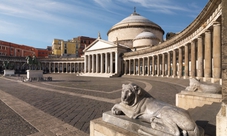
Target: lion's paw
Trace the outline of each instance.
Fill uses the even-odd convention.
[[[122,113],[122,111],[118,109],[114,106],[111,110],[112,112],[112,114],[117,115],[121,115]]]

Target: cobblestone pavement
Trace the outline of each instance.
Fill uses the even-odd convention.
[[[21,120],[12,122],[18,127],[22,122],[26,125],[22,129],[8,125],[5,130],[0,129],[0,135],[9,133],[15,128],[14,132],[20,132],[20,135],[56,135],[89,135],[89,124],[91,120],[101,117],[103,112],[109,111],[114,104],[120,101],[120,93],[122,84],[125,83],[134,82],[143,88],[156,98],[171,104],[175,105],[175,94],[184,89],[188,84],[188,80],[181,79],[146,77],[126,76],[119,78],[105,78],[74,76],[74,74],[47,74],[43,76],[51,76],[54,81],[38,82],[20,82],[17,77],[0,77],[0,111],[10,112],[5,109],[13,109],[10,114],[21,115],[17,117],[12,116],[9,118],[16,118],[13,120]],[[0,112],[0,126],[4,125],[1,120],[4,118],[4,113]],[[14,133],[13,133],[9,135],[19,135]],[[5,102],[7,105],[3,106]]]

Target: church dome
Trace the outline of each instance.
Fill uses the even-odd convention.
[[[161,28],[161,27],[148,19],[135,12],[133,13],[132,14],[121,21],[113,26],[113,28],[120,25],[127,24],[128,25],[130,23],[140,23],[147,24],[155,26],[159,28]]]
[[[163,41],[163,37],[164,33],[163,29],[158,25],[157,24],[142,16],[134,11],[131,15],[125,18],[116,24],[109,30],[107,34],[108,36],[108,41],[115,42],[117,38],[119,43],[129,47],[132,48],[133,48],[133,41],[135,38],[137,36],[146,30],[152,33],[152,34],[148,34],[151,36],[153,34],[155,37],[159,39],[159,41]],[[143,33],[142,36],[147,34],[149,33]]]
[[[134,38],[137,39],[148,39],[153,38],[151,39],[156,38],[158,38],[151,32],[145,31],[141,33]]]
[[[145,31],[141,33],[136,36],[133,41],[133,47],[138,49],[142,49],[152,46],[157,45],[160,41],[153,33],[148,31]]]

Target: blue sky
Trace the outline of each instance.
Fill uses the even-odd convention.
[[[136,8],[136,12],[161,26],[165,32],[180,32],[194,20],[208,2],[208,0],[0,0],[0,40],[31,46],[38,48],[45,48],[51,45],[54,38],[66,40],[79,36],[85,36],[97,38],[100,31],[102,39],[107,40],[107,32],[112,26],[132,14],[135,6]]]

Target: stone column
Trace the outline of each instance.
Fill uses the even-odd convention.
[[[76,73],[76,63],[74,63],[74,73]],[[86,67],[84,70],[86,74]],[[85,62],[86,64],[87,59]]]
[[[95,54],[93,54],[92,57],[92,73],[95,73]]]
[[[211,57],[212,53],[211,55],[211,47],[212,49],[211,44],[211,34],[210,30],[206,30],[205,35],[205,70],[204,72],[205,80],[209,80],[211,77],[211,61],[212,63]]]
[[[198,62],[197,77],[200,79],[202,79],[203,75],[203,45],[202,36],[200,36],[196,39],[198,39]]]
[[[160,74],[160,58],[158,53],[157,58],[157,76],[161,75]]]
[[[143,65],[142,63],[143,66],[142,67],[142,74],[144,77],[145,73],[145,57],[142,58],[143,62],[142,60]]]
[[[58,62],[58,73],[60,73],[60,64]]]
[[[129,75],[131,75],[131,59],[129,59]]]
[[[68,73],[68,63],[65,63],[66,67],[66,72],[64,73]]]
[[[152,56],[152,76],[156,75],[155,74],[155,56]]]
[[[163,52],[162,57],[162,75],[164,78],[165,74],[165,54]]]
[[[110,73],[113,73],[113,54],[114,53],[110,52]]]
[[[169,51],[167,54],[167,64],[168,72],[167,77],[170,77],[171,73],[171,62],[170,59],[171,61],[171,56],[169,55],[171,55]]]
[[[118,61],[119,61],[118,58],[118,52],[115,52],[115,74],[118,74],[119,73],[118,66],[119,65],[120,65]]]
[[[124,70],[124,75],[127,75],[127,60],[124,60],[124,67],[125,65]]]
[[[133,64],[133,75],[136,75],[136,59],[134,59]]]
[[[101,66],[100,64],[101,68],[100,66],[101,70],[101,73],[105,73],[103,71],[104,64],[104,60],[103,57],[104,59],[104,54],[102,53],[100,54],[101,60]]]
[[[85,64],[84,69],[84,73],[88,72],[87,71],[87,55],[85,55],[84,58],[84,66]],[[75,62],[74,64],[74,74],[75,72]]]
[[[195,41],[192,41],[191,44],[191,77],[195,77],[196,73],[195,74],[196,70],[196,57],[195,59],[196,55],[195,57],[195,50],[196,52],[195,47]]]
[[[189,52],[188,45],[183,46],[185,47],[185,61],[184,59],[185,63],[185,67],[184,78],[188,78],[189,74]]]
[[[220,23],[218,22],[214,22],[213,29],[213,80],[214,80],[213,82],[219,81],[221,77],[221,32]]]
[[[51,63],[49,63],[49,73],[51,73]]]
[[[147,74],[149,77],[150,73],[150,57],[148,55],[147,60]]]
[[[72,73],[72,62],[70,62],[70,73]]]
[[[140,75],[141,74],[140,69],[140,58],[138,58],[138,75]]]
[[[177,69],[176,64],[176,52],[177,51],[173,50],[173,62],[172,66],[173,72],[172,77],[175,77],[176,75],[176,67]]]
[[[178,61],[179,67],[178,74],[178,78],[181,78],[182,76],[182,72],[183,62],[182,58],[183,60],[182,53],[182,48],[181,47],[177,50],[179,51],[178,54],[179,52]]]
[[[96,73],[99,73],[99,54],[96,54]]]
[[[90,55],[88,55],[88,56],[88,73],[92,72],[91,71],[90,60],[91,62]]]
[[[108,53],[105,53],[105,73],[108,73]]]
[[[54,64],[54,68],[53,73],[55,73],[55,61]]]

